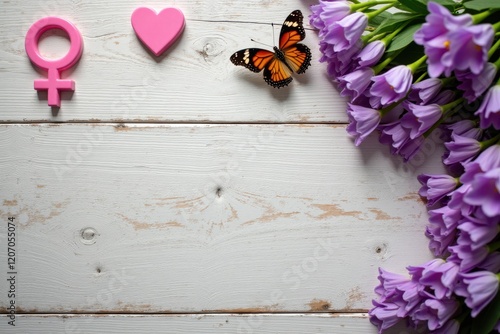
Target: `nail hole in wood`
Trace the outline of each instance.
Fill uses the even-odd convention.
[[[220,198],[222,195],[222,188],[220,187],[219,186],[216,190],[216,195]]]

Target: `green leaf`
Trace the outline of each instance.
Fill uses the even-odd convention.
[[[492,301],[481,311],[477,317],[473,319],[472,326],[472,334],[487,334],[491,332],[494,328],[500,318],[500,290]]]
[[[466,8],[478,11],[481,11],[489,9],[500,9],[500,1],[496,0],[473,0],[475,1],[466,2],[463,4]]]
[[[372,19],[370,21],[370,25],[373,26],[377,27],[392,16],[392,14],[388,12],[383,12],[379,14]],[[370,10],[368,11],[365,12],[368,13],[373,11],[375,10]]]
[[[386,52],[391,52],[402,49],[408,45],[413,42],[413,36],[416,31],[421,27],[421,24],[415,24],[406,28],[397,35],[392,41],[389,46],[389,47]]]
[[[428,13],[427,6],[427,1],[425,0],[399,0],[400,3],[407,8],[417,13],[423,14],[427,14]]]
[[[404,48],[404,52],[402,52],[390,63],[395,66],[400,65],[407,65],[412,63],[424,56],[424,51],[423,47],[414,43],[410,43],[409,45]]]
[[[429,1],[435,2],[442,5],[451,10],[452,10],[459,6],[460,4],[451,0],[429,0]],[[428,2],[427,0],[426,2]]]
[[[427,14],[428,13],[427,6],[428,2],[432,1],[442,5],[451,11],[454,11],[460,4],[455,2],[452,0],[399,0],[399,1],[403,6],[404,7],[413,11],[417,13],[423,14]]]
[[[390,17],[385,20],[375,29],[375,33],[393,32],[394,31],[403,25],[415,19],[421,18],[423,16],[414,14],[404,13],[395,13]]]

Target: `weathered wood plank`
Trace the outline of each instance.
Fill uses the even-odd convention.
[[[296,77],[291,86],[285,89],[274,89],[265,83],[261,75],[233,65],[229,60],[230,55],[240,49],[257,46],[250,38],[272,45],[272,30],[270,24],[257,24],[274,22],[280,24],[291,11],[299,7],[308,16],[308,1],[285,2],[281,1],[173,1],[166,4],[160,1],[149,1],[148,6],[159,9],[169,6],[176,6],[184,11],[187,21],[186,30],[178,42],[161,59],[154,59],[138,41],[130,25],[130,15],[139,4],[135,1],[107,1],[105,10],[100,1],[55,1],[37,0],[22,8],[20,13],[17,1],[4,1],[0,14],[0,99],[3,107],[0,121],[130,121],[153,122],[260,122],[288,123],[311,122],[346,122],[344,103],[325,75],[325,65],[318,62],[317,37],[313,31],[309,31],[305,41],[313,51],[313,62],[307,73]],[[54,14],[71,20],[80,30],[84,39],[84,53],[79,64],[63,76],[76,80],[76,93],[64,92],[61,110],[52,110],[47,106],[46,93],[33,91],[33,80],[45,76],[33,68],[24,50],[24,38],[29,27],[39,18]],[[60,36],[42,40],[40,49],[44,55],[53,57],[62,56],[69,47],[69,41]],[[205,20],[224,21],[220,22],[209,22]]]
[[[405,171],[397,159],[391,157],[373,139],[357,150],[346,135],[344,126],[310,125],[102,125],[67,124],[59,125],[0,125],[0,148],[1,220],[13,214],[18,221],[19,312],[203,312],[348,311],[369,309],[379,265],[395,271],[404,271],[404,266],[428,261],[427,241],[423,234],[426,217],[425,208],[418,196],[415,176],[421,169]],[[440,163],[422,158],[426,172],[440,170]],[[0,244],[6,244],[6,228],[0,229]],[[0,252],[0,263],[6,263],[6,252]],[[0,291],[5,291],[7,282],[0,279]],[[7,307],[6,299],[0,299],[0,307]]]
[[[66,315],[18,315],[15,328],[8,326],[8,319],[0,314],[0,331],[8,333],[71,334],[109,334],[107,333],[134,334],[141,333],[154,334],[158,333],[165,334],[194,333],[219,334],[277,334],[282,333],[291,334],[318,333],[353,334],[377,334],[376,328],[370,324],[365,314],[273,314],[251,315],[219,314],[191,315],[79,315],[70,314]],[[394,330],[385,332],[389,334],[413,333],[398,325]]]

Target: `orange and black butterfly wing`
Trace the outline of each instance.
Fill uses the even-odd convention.
[[[289,15],[284,22],[281,29],[279,41],[279,49],[284,49],[303,40],[306,36],[304,27],[303,26],[303,15],[300,10],[296,10],[289,14]]]
[[[280,34],[279,47],[274,48],[275,52],[257,48],[250,48],[241,50],[234,53],[230,58],[231,62],[236,65],[245,67],[254,72],[261,72],[264,68],[264,80],[271,86],[278,88],[288,85],[292,80],[291,76],[293,72],[299,73],[304,73],[309,66],[311,61],[311,53],[308,47],[297,42],[302,41],[305,37],[305,31],[303,27],[303,16],[300,10],[294,10],[287,18],[284,22]]]
[[[305,44],[299,44],[306,36],[304,27],[303,26],[303,16],[300,10],[294,10],[287,18],[284,22],[280,33],[279,48],[283,53],[286,61],[293,71],[299,74],[304,73],[311,63],[311,51]]]
[[[260,72],[269,62],[275,58],[275,54],[270,51],[258,48],[248,48],[235,52],[230,58],[231,62],[235,65],[239,66],[243,66],[256,73]]]
[[[304,73],[311,64],[311,51],[306,45],[302,44],[296,44],[289,47],[282,51],[284,52],[285,60],[290,67],[298,74]]]
[[[264,71],[264,80],[270,85],[276,88],[278,88],[286,86],[293,80],[291,76],[292,70],[284,63],[282,61],[275,57],[266,67]]]
[[[239,66],[243,66],[254,72],[261,72],[264,68],[264,80],[270,85],[277,88],[288,85],[292,80],[291,76],[292,70],[277,58],[275,53],[267,50],[256,48],[250,48],[238,51],[233,54],[230,59],[232,63]]]

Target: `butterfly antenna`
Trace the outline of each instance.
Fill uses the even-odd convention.
[[[274,42],[276,46],[277,45],[279,44],[275,43],[275,34],[274,23],[271,23],[273,35],[273,44]]]
[[[255,40],[253,39],[251,39],[252,42],[260,44],[271,48],[273,47],[269,45]]]

